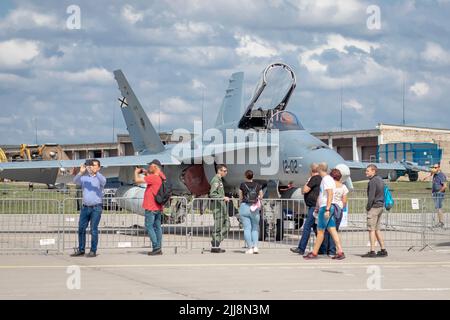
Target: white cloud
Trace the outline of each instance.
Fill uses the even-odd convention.
[[[122,17],[127,21],[132,24],[134,24],[138,22],[138,21],[142,21],[144,16],[143,13],[139,12],[130,5],[127,4],[122,8],[121,13]]]
[[[319,1],[315,0],[300,0],[300,1],[291,2],[298,7],[298,18],[301,23],[311,25],[324,25],[322,24],[331,25],[342,25],[354,23],[360,20],[364,21],[366,7],[360,1],[354,0],[323,0]]]
[[[322,73],[327,71],[327,66],[319,62],[314,56],[319,56],[326,50],[334,49],[342,53],[348,54],[348,47],[355,47],[363,51],[368,54],[374,49],[379,48],[379,44],[372,42],[343,37],[342,35],[338,34],[329,34],[327,38],[326,44],[320,46],[314,49],[310,50],[306,50],[302,52],[299,56],[300,60],[300,64],[305,66],[311,73],[318,72],[322,72]]]
[[[211,25],[201,22],[196,22],[190,21],[188,22],[179,22],[174,24],[174,28],[177,34],[180,38],[184,38],[187,39],[196,37],[204,35],[209,36],[215,35],[214,34],[214,30]]]
[[[177,113],[182,114],[196,112],[200,110],[201,109],[197,109],[189,103],[179,97],[171,97],[161,101],[161,107],[163,107],[165,111],[172,113]]]
[[[0,22],[0,29],[14,29],[21,30],[34,28],[38,28],[42,27],[50,29],[55,29],[61,27],[65,21],[64,19],[57,19],[54,15],[43,13],[38,12],[34,10],[30,10],[25,8],[19,8],[14,10]]]
[[[353,109],[358,112],[362,112],[364,106],[355,99],[351,99],[349,100],[344,102],[343,105],[345,107],[351,109]]]
[[[0,67],[22,67],[25,63],[29,61],[35,57],[39,54],[39,49],[38,42],[19,39],[12,39],[4,42],[0,42]]]
[[[202,89],[202,90],[207,88],[206,87],[204,83],[196,79],[193,79],[192,81],[192,85],[193,89],[197,90]]]
[[[432,42],[428,42],[425,49],[421,54],[422,58],[429,62],[436,63],[442,65],[446,65],[450,64],[450,52],[449,52],[445,50],[438,44]]]
[[[109,71],[103,68],[91,68],[83,71],[77,72],[66,72],[68,71],[60,72],[47,72],[47,76],[59,79],[70,82],[77,83],[90,83],[107,84],[111,84],[114,80],[113,74]]]
[[[408,89],[418,97],[420,97],[424,96],[428,94],[430,90],[430,88],[428,84],[423,82],[417,82]]]
[[[235,38],[239,40],[239,46],[236,50],[236,53],[241,56],[244,56],[260,58],[268,58],[273,57],[279,54],[278,50],[272,47],[268,42],[253,36],[247,35],[236,35]]]

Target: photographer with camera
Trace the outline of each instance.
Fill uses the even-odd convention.
[[[81,186],[83,195],[82,206],[80,213],[78,232],[79,247],[77,251],[70,256],[76,257],[85,255],[86,231],[88,225],[90,222],[91,236],[91,246],[90,251],[87,257],[96,257],[98,241],[98,226],[101,218],[103,190],[106,184],[106,178],[99,172],[101,168],[99,159],[88,159],[85,163],[81,165],[79,173],[75,177],[73,181],[75,184]]]
[[[162,222],[163,204],[157,202],[157,195],[166,178],[164,174],[161,170],[162,166],[159,160],[155,159],[150,163],[148,165],[148,170],[137,167],[135,170],[135,184],[146,184],[146,189],[144,195],[143,204],[142,206],[145,210],[145,227],[152,243],[152,251],[147,254],[150,256],[162,255],[162,228],[161,226]]]

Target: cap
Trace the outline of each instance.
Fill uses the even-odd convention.
[[[162,166],[160,161],[156,159],[153,160],[149,163],[148,164],[149,166],[153,164],[154,164],[160,167]]]

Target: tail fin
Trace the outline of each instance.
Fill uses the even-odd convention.
[[[233,73],[229,81],[229,85],[228,87],[216,120],[216,127],[239,120],[241,113],[242,91],[244,74],[243,72]]]
[[[124,99],[122,101],[121,108],[132,142],[135,151],[140,152],[147,150],[152,153],[157,153],[166,150],[158,134],[155,130],[130,86],[122,71],[120,70],[114,71],[114,75],[122,95]]]

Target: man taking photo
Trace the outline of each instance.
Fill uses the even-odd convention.
[[[79,246],[75,253],[71,255],[72,257],[85,256],[86,230],[89,223],[90,223],[91,235],[91,246],[90,251],[87,257],[96,257],[98,241],[98,226],[100,222],[102,210],[102,206],[103,190],[106,184],[106,179],[100,172],[100,161],[96,159],[87,159],[85,164],[81,165],[79,173],[75,177],[73,181],[76,185],[81,186],[83,198],[79,221],[78,234],[78,238]]]

